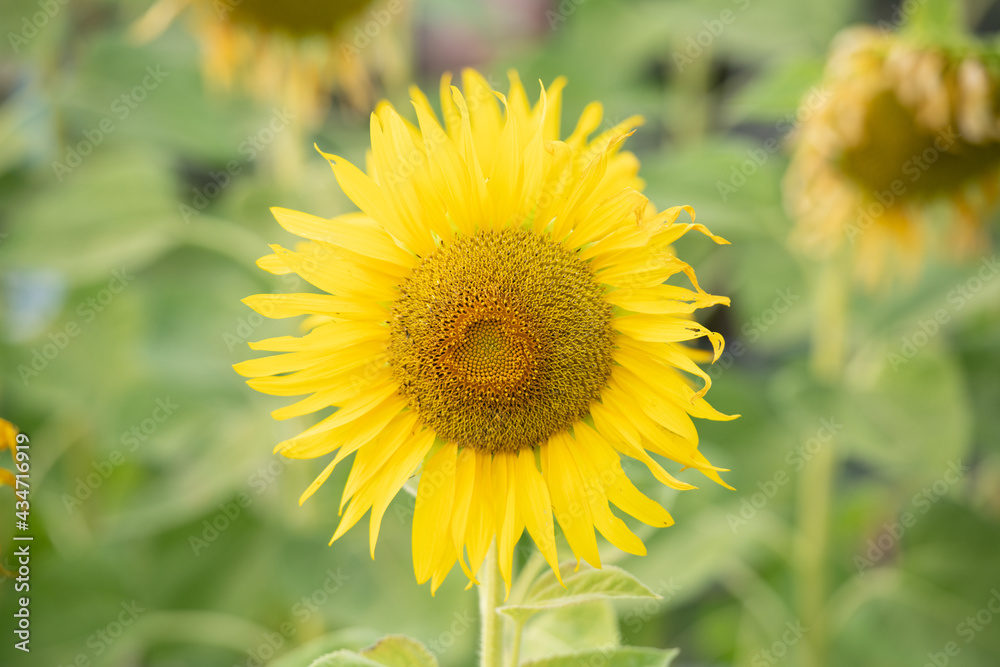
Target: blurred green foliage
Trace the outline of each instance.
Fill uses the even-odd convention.
[[[326,462],[279,459],[270,448],[309,422],[278,423],[268,413],[283,401],[249,391],[229,367],[252,356],[245,341],[291,332],[288,322],[260,322],[239,300],[250,294],[298,288],[254,267],[269,243],[292,241],[268,214],[273,204],[329,216],[352,208],[310,143],[360,162],[368,140],[366,115],[335,104],[322,128],[281,133],[255,148],[279,107],[211,92],[202,80],[197,45],[181,19],[151,43],[136,45],[126,32],[147,6],[138,0],[12,1],[0,7],[5,42],[0,70],[0,412],[31,437],[31,656],[15,651],[10,633],[0,643],[0,665],[257,665],[294,667],[335,649],[360,649],[387,631],[419,638],[445,666],[469,665],[478,625],[475,595],[455,572],[435,596],[413,582],[409,532],[413,500],[404,493],[390,506],[373,563],[363,527],[328,548],[346,469],[342,468],[300,509],[296,499]],[[962,666],[1000,664],[1000,618],[988,605],[1000,592],[1000,280],[972,282],[986,257],[963,264],[932,263],[916,286],[890,294],[851,296],[848,360],[837,387],[818,382],[808,370],[808,339],[820,299],[814,266],[790,253],[780,187],[787,154],[775,151],[732,194],[719,191],[749,154],[793,128],[834,33],[853,22],[892,21],[895,5],[855,1],[733,0],[686,2],[588,0],[516,3],[415,0],[413,71],[424,90],[436,91],[440,67],[465,63],[461,50],[434,55],[435,43],[471,34],[480,48],[466,58],[497,83],[515,66],[526,83],[566,75],[565,128],[591,99],[604,102],[607,124],[640,112],[648,122],[629,142],[641,159],[649,197],[660,206],[690,204],[728,247],[690,238],[680,248],[708,290],[732,296],[732,308],[711,313],[709,324],[726,335],[729,349],[712,370],[714,405],[743,417],[736,422],[699,424],[707,457],[726,468],[735,493],[710,484],[681,495],[662,488],[638,465],[625,466],[643,490],[675,512],[677,527],[656,531],[639,527],[650,552],[644,559],[605,553],[665,599],[617,603],[618,621],[605,602],[528,626],[524,656],[556,638],[578,651],[616,640],[655,648],[680,647],[682,665],[789,665],[802,663],[794,553],[802,546],[795,507],[824,425],[836,424],[837,466],[827,546],[829,665],[924,665],[955,641]],[[996,27],[997,7],[981,1],[966,4],[969,25]],[[9,627],[17,595],[10,580],[0,583],[0,627]],[[1,555],[11,569],[13,517],[0,520]],[[949,320],[930,335],[926,325],[943,308]],[[403,109],[406,90],[385,91]],[[9,506],[13,492],[0,488],[0,505]],[[891,364],[909,343],[916,352]]]

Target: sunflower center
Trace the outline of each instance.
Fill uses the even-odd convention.
[[[400,295],[394,304],[389,355],[391,368],[409,405],[443,439],[490,452],[517,450],[535,446],[589,413],[590,403],[598,397],[609,376],[615,335],[611,326],[612,312],[587,263],[547,238],[522,230],[505,230],[460,237],[426,257],[400,286]]]
[[[311,2],[300,0],[288,2],[274,2],[274,0],[232,0],[212,5],[223,19],[244,25],[252,25],[264,31],[275,31],[284,32],[296,37],[329,33],[338,30],[344,22],[354,16],[366,6],[371,4],[371,0],[342,0],[322,2]]]
[[[844,152],[840,162],[845,173],[869,193],[903,199],[931,198],[953,190],[995,168],[1000,161],[1000,143],[972,144],[964,140],[957,127],[950,125],[935,134],[917,123],[913,111],[905,107],[892,92],[882,92],[869,105],[865,119],[864,139]]]

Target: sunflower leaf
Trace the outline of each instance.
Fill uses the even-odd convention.
[[[575,667],[579,665],[601,664],[610,667],[668,667],[679,652],[678,649],[661,649],[634,647],[614,647],[606,649],[596,649],[540,659],[522,663],[522,667]]]
[[[332,653],[322,656],[311,663],[309,667],[385,667],[382,663],[376,662],[349,650],[339,650]]]
[[[520,653],[522,660],[528,661],[575,652],[601,649],[606,651],[621,645],[617,613],[610,600],[600,600],[551,610],[535,616],[524,626]]]
[[[418,641],[401,635],[391,635],[382,638],[373,645],[358,652],[347,650],[338,650],[320,657],[311,663],[309,667],[437,667],[438,663],[433,654]]]
[[[391,635],[383,638],[371,647],[361,651],[361,655],[366,658],[386,667],[437,667],[437,661],[433,654],[421,643],[413,639],[399,635]]]
[[[541,611],[606,599],[643,598],[660,599],[658,595],[625,570],[612,566],[606,566],[600,570],[588,567],[582,567],[576,571],[573,562],[560,566],[564,586],[560,584],[553,573],[548,572],[539,577],[527,592],[524,599],[515,604],[502,606],[498,610],[519,621],[523,621]]]

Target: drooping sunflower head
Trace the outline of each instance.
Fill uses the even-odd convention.
[[[930,46],[907,37],[870,28],[853,28],[837,36],[817,97],[821,103],[803,109],[804,120],[797,132],[794,155],[785,181],[788,207],[798,221],[797,240],[808,249],[829,252],[850,247],[859,276],[872,285],[890,276],[885,266],[893,262],[903,274],[912,276],[920,268],[933,205],[946,209],[946,236],[956,250],[968,250],[979,242],[982,221],[997,199],[1000,168],[1000,60],[990,53]]]
[[[403,59],[397,51],[406,29],[408,0],[293,0],[281,2],[266,0],[159,0],[133,30],[141,40],[157,34],[186,6],[190,4],[195,33],[203,45],[205,74],[209,80],[226,89],[237,85],[264,101],[292,106],[293,112],[303,114],[307,122],[316,122],[332,91],[342,92],[349,103],[358,108],[367,108],[372,102],[371,68],[377,68],[383,74],[394,76]]]
[[[339,156],[327,155],[339,184],[362,211],[328,219],[283,209],[273,209],[281,226],[308,240],[292,250],[277,246],[257,263],[273,273],[295,272],[319,289],[320,293],[256,295],[245,302],[270,318],[311,315],[308,334],[251,343],[251,348],[281,353],[236,365],[254,389],[281,396],[306,395],[301,401],[273,412],[279,420],[337,406],[337,410],[301,434],[278,445],[277,451],[292,458],[331,457],[330,463],[302,497],[309,498],[346,456],[355,455],[342,500],[337,539],[369,511],[372,553],[387,504],[413,474],[420,470],[413,529],[414,564],[418,581],[432,580],[433,591],[457,562],[472,582],[492,541],[498,542],[501,572],[509,587],[513,546],[526,528],[557,573],[556,522],[576,556],[601,566],[594,529],[628,553],[644,554],[644,545],[609,505],[655,527],[673,524],[667,510],[635,488],[623,471],[621,455],[643,462],[660,482],[675,489],[694,488],[667,472],[659,455],[723,483],[716,468],[698,451],[698,433],[691,418],[728,419],[705,402],[710,377],[693,361],[703,354],[683,342],[707,336],[717,356],[723,340],[688,317],[696,309],[729,302],[699,288],[693,269],[674,255],[671,244],[693,228],[724,244],[700,225],[677,223],[682,207],[658,212],[641,192],[637,158],[619,148],[642,119],[633,117],[592,137],[602,120],[601,105],[588,105],[571,135],[560,138],[561,78],[532,106],[515,72],[506,97],[469,69],[460,92],[446,74],[441,85],[443,124],[419,89],[410,90],[417,124],[407,121],[388,103],[380,104],[371,119],[372,148],[365,173]],[[693,289],[664,283],[681,273],[690,279]]]

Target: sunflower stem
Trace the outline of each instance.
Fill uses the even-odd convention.
[[[512,646],[509,660],[508,667],[518,667],[520,648],[524,624],[524,620],[516,620],[514,624]]]
[[[812,371],[817,378],[829,384],[834,384],[840,377],[846,357],[847,307],[848,298],[847,271],[837,259],[831,259],[824,264],[820,271],[816,302],[817,311],[813,321],[811,359]]]
[[[798,526],[795,545],[794,566],[799,611],[802,624],[809,629],[804,641],[804,655],[800,663],[806,667],[823,667],[827,662],[828,636],[826,618],[827,577],[826,554],[828,546],[832,491],[837,467],[836,442],[832,439],[819,449],[803,470],[798,484],[796,509]],[[848,280],[849,272],[838,258],[828,260],[821,268],[816,301],[818,310],[814,318],[810,363],[813,374],[822,383],[833,386],[842,379],[847,351],[847,321],[849,290]]]
[[[795,554],[795,571],[801,623],[809,630],[805,637],[803,658],[799,664],[808,667],[822,667],[827,663],[826,594],[826,553],[828,540],[831,493],[836,467],[835,443],[831,441],[817,451],[813,459],[806,466],[799,481],[797,511],[799,524]]]
[[[503,637],[501,619],[496,609],[502,601],[502,593],[496,546],[495,541],[489,549],[479,575],[479,599],[481,626],[480,649],[480,667],[502,667],[502,643]]]

